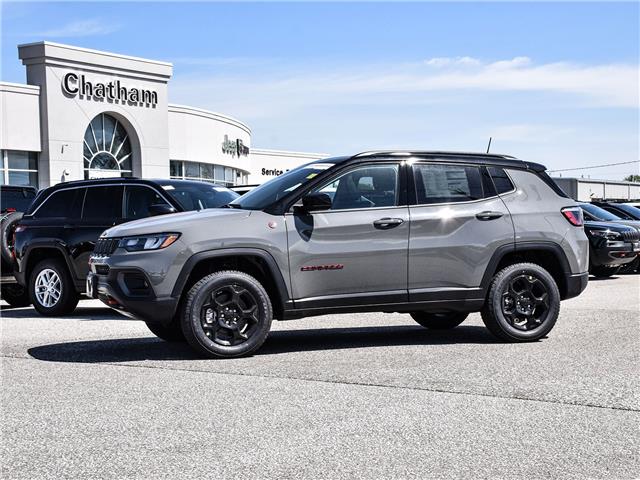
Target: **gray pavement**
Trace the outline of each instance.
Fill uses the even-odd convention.
[[[640,332],[640,275],[591,282],[583,296],[563,303],[560,320],[548,338],[534,344],[498,344],[484,328],[478,315],[473,315],[461,326],[449,332],[428,332],[403,314],[332,315],[276,324],[265,346],[254,357],[231,360],[199,360],[185,345],[164,343],[152,336],[143,323],[123,319],[94,301],[83,301],[75,314],[61,320],[38,317],[32,309],[0,309],[2,404],[0,464],[2,478],[363,478],[638,478],[640,474],[640,383],[638,379]]]

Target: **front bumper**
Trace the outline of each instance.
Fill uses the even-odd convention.
[[[145,273],[141,269],[129,268],[122,269],[116,268],[110,268],[106,274],[100,274],[96,272],[96,265],[92,263],[92,271],[88,274],[86,282],[86,296],[100,300],[108,306],[131,318],[166,324],[172,320],[177,309],[178,299],[171,297],[161,298],[157,297]],[[146,287],[138,288],[132,288],[132,278],[137,285],[146,282]],[[105,266],[97,265],[98,270]]]
[[[633,242],[617,242],[613,245],[602,244],[597,246],[591,245],[590,262],[591,266],[608,266],[613,267],[623,265],[632,262],[640,253],[640,242],[637,241]]]

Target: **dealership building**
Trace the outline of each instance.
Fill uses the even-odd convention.
[[[168,103],[168,92],[174,66],[168,63],[47,42],[18,45],[18,55],[26,69],[26,84],[0,82],[0,184],[31,185],[41,188],[65,181],[95,178],[130,176],[146,178],[193,178],[228,185],[258,184],[301,164],[326,156],[322,154],[253,148],[250,127],[239,120],[192,106],[176,105]]]

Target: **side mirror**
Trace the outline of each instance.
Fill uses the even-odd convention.
[[[330,209],[332,206],[332,200],[330,196],[324,193],[312,193],[302,197],[302,209],[304,212],[321,211]]]
[[[150,216],[164,215],[165,214],[176,213],[177,210],[169,204],[164,203],[162,204],[152,204],[149,208],[149,212]]]

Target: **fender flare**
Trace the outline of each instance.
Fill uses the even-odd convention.
[[[487,266],[481,282],[481,287],[485,293],[488,289],[492,279],[500,262],[507,254],[514,253],[525,253],[528,251],[546,251],[552,253],[559,261],[562,272],[566,275],[571,275],[571,269],[568,260],[564,251],[558,243],[550,241],[525,241],[503,245],[497,248],[493,254]],[[562,288],[565,288],[565,285],[558,285]]]
[[[75,269],[69,257],[69,253],[64,246],[55,241],[47,242],[43,240],[39,240],[39,241],[29,245],[20,260],[20,271],[16,276],[21,284],[24,286],[28,286],[28,280],[27,275],[30,257],[33,252],[37,250],[57,250],[62,256],[74,281],[77,277]]]
[[[171,296],[175,298],[180,298],[189,277],[195,266],[202,261],[215,258],[239,256],[248,257],[257,257],[264,261],[268,268],[270,276],[273,278],[280,303],[279,307],[283,311],[290,298],[288,289],[281,271],[272,255],[263,249],[239,247],[241,248],[228,248],[209,250],[197,253],[188,258],[182,267],[172,291]]]

